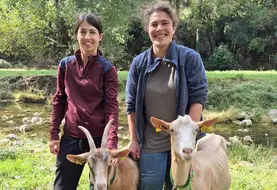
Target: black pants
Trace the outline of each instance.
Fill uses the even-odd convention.
[[[78,185],[79,180],[81,176],[84,166],[85,165],[78,165],[67,160],[66,157],[67,154],[73,154],[75,155],[90,151],[89,150],[89,147],[87,139],[83,139],[75,138],[72,137],[67,135],[63,135],[61,139],[60,145],[60,149],[56,162],[56,177],[54,183],[54,190],[76,190]],[[101,143],[101,137],[96,137],[92,139],[94,139],[95,145],[97,148],[100,147]]]

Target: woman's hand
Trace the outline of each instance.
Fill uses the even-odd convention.
[[[50,141],[49,144],[50,152],[56,155],[58,155],[60,148],[60,140],[52,140],[54,141]]]
[[[140,146],[137,140],[131,140],[130,144],[129,145],[130,155],[131,153],[132,158],[136,160],[140,158]]]

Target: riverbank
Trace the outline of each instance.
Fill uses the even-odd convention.
[[[0,186],[4,189],[36,189],[45,190],[52,189],[55,171],[55,156],[49,152],[47,137],[41,138],[35,136],[28,139],[24,138],[17,140],[10,141],[10,143],[5,145],[0,145]],[[277,181],[272,179],[272,177],[277,175],[277,154],[276,149],[253,144],[249,146],[238,144],[236,145],[228,146],[228,157],[230,172],[231,172],[232,182],[230,190],[249,190],[258,189],[275,190],[277,186]],[[84,171],[80,180],[78,190],[86,190],[89,185],[88,167],[86,164]],[[123,144],[119,147],[122,148]]]
[[[13,97],[12,101],[16,101],[28,94],[34,97],[38,95],[47,99],[45,104],[29,104],[13,103],[9,105],[0,104],[1,121],[0,128],[0,140],[4,140],[0,146],[0,187],[7,189],[40,189],[45,190],[52,189],[55,171],[55,156],[50,154],[48,146],[49,139],[48,138],[50,121],[51,105],[46,105],[50,102],[52,92],[55,92],[55,75],[48,75],[44,76],[10,76],[0,79],[0,91],[9,93]],[[227,77],[220,72],[213,75],[208,72],[209,86],[209,92],[207,106],[204,112],[204,117],[210,117],[217,116],[222,123],[234,122],[240,113],[244,112],[251,116],[255,122],[262,122],[267,116],[268,109],[277,107],[275,97],[277,97],[275,86],[277,77],[258,77],[250,78],[246,75],[234,75]],[[248,145],[239,142],[237,143],[231,143],[228,147],[228,158],[232,179],[232,184],[230,190],[245,190],[260,189],[275,190],[277,186],[277,181],[271,177],[277,175],[277,154],[276,147],[270,146],[270,143],[265,146],[253,143]],[[119,73],[120,83],[119,103],[120,105],[120,125],[118,133],[119,139],[119,148],[124,147],[129,141],[128,128],[126,124],[124,87],[127,72]],[[17,126],[23,126],[23,122],[28,118],[32,121],[32,117],[36,117],[37,114],[40,122],[44,120],[43,124],[33,124],[28,131],[18,129]],[[78,187],[79,190],[84,190],[88,188],[89,181],[88,176],[88,168],[86,165]],[[230,132],[230,136],[234,135],[233,131],[237,131],[240,128],[231,129],[229,123],[225,129]],[[265,131],[262,125],[256,125],[251,128],[258,128],[261,134],[265,135]],[[16,139],[7,140],[7,136],[12,133],[16,134]],[[217,124],[214,129],[221,129],[225,130],[223,124]],[[268,94],[267,98],[263,98],[264,94]],[[2,85],[6,85],[3,91]],[[270,133],[267,137],[271,137]]]
[[[272,121],[268,114],[270,109],[277,109],[277,88],[275,88],[277,81],[277,71],[228,71],[224,72],[215,71],[207,73],[209,88],[207,104],[203,114],[206,118],[215,117],[213,116],[219,117],[219,122],[224,123],[235,122],[240,118],[242,113],[243,113],[255,123],[257,122],[270,124]],[[56,72],[55,70],[9,70],[1,69],[0,74],[0,101],[20,101],[30,103],[51,103],[52,96],[55,92]],[[125,85],[127,78],[127,71],[119,71],[119,94],[118,99],[122,108],[121,110],[124,110],[125,92]]]

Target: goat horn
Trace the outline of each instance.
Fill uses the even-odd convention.
[[[104,132],[102,138],[101,144],[101,148],[107,148],[107,140],[109,129],[111,125],[111,124],[113,121],[113,119],[109,121],[106,126],[104,130]]]
[[[90,148],[90,152],[96,149],[96,147],[93,139],[91,135],[87,129],[81,126],[78,126],[85,134],[87,138],[89,145]]]

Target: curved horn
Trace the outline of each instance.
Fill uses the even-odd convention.
[[[107,143],[107,140],[109,129],[111,125],[111,124],[113,121],[113,119],[111,119],[107,124],[104,130],[104,132],[102,138],[101,144],[101,148],[107,148],[107,144],[106,146]]]
[[[96,149],[96,147],[93,139],[91,135],[87,129],[81,126],[78,126],[85,134],[87,138],[89,145],[90,148],[90,152]]]

